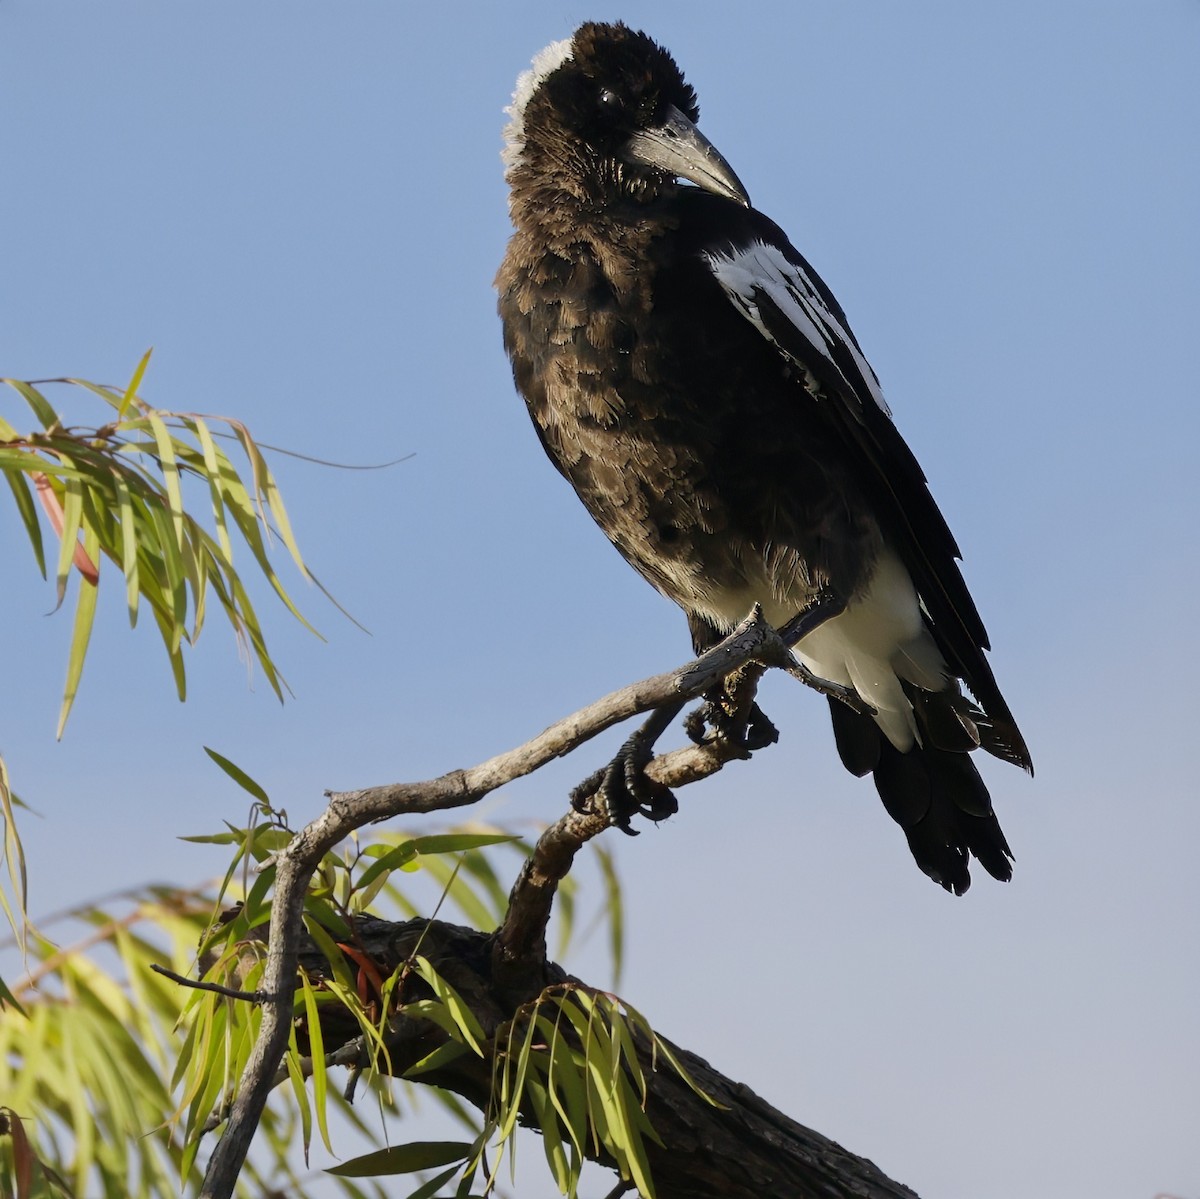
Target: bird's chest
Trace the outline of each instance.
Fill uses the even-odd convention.
[[[502,290],[500,307],[516,380],[547,452],[612,542],[656,587],[691,609],[705,589],[806,591],[827,581],[825,537],[830,518],[829,456],[806,431],[787,366],[702,274],[689,278],[658,269],[651,258],[632,270],[614,270],[593,255],[544,256]]]
[[[716,407],[706,405],[695,384],[695,362],[657,303],[649,280],[634,275],[617,282],[598,263],[586,258],[573,263],[567,279],[543,278],[530,286],[522,304],[503,296],[501,307],[516,379],[547,452],[611,537],[625,530],[642,538],[668,531],[668,525],[695,523],[703,506],[712,507],[724,417]]]

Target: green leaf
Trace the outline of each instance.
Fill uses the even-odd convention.
[[[627,1022],[619,1011],[614,1009],[610,1013],[610,1026],[615,1048],[617,1062],[624,1061],[624,1066],[639,1093],[639,1105],[644,1106],[647,1095],[647,1086],[634,1041]]]
[[[268,825],[257,824],[247,830],[246,851],[259,863],[264,863],[288,845],[294,837],[292,831],[274,824]]]
[[[61,606],[65,597],[68,579],[78,541],[78,535],[82,518],[82,487],[77,478],[67,477],[63,484],[64,492],[61,498],[63,528],[60,534],[60,543],[56,574],[56,608]]]
[[[184,513],[175,443],[162,417],[152,409],[146,416],[156,444],[177,547],[182,548],[183,542]]]
[[[604,847],[593,841],[592,844],[604,883],[605,911],[607,915],[610,951],[613,965],[613,989],[619,988],[623,972],[624,956],[624,913],[621,887],[612,854]]]
[[[328,1079],[320,1018],[315,992],[306,974],[300,972],[300,983],[304,1005],[307,1031],[310,1043],[310,1059],[312,1063],[313,1097],[318,1127],[326,1150],[332,1154],[333,1150],[329,1134],[327,1119],[328,1095]]]
[[[186,581],[181,552],[166,514],[159,503],[148,506],[149,527],[146,531],[153,539],[157,546],[165,584],[162,593],[163,609],[159,614],[159,625],[169,652],[178,652],[186,630],[187,606]]]
[[[356,882],[350,900],[351,910],[357,913],[366,913],[380,892],[389,884],[390,875],[382,873],[364,887]]]
[[[559,1033],[561,1017],[561,1008],[550,1042],[550,1060],[547,1076],[547,1084],[551,1101],[569,1134],[576,1154],[581,1156],[584,1151],[587,1134],[587,1085],[581,1069],[582,1064],[576,1053]]]
[[[318,924],[325,930],[345,942],[353,941],[354,937],[353,931],[340,913],[326,899],[309,893],[305,899],[304,909],[310,928]],[[314,938],[320,935],[314,932]]]
[[[265,805],[270,806],[270,800],[265,790],[239,767],[231,761],[209,747],[204,747],[204,752],[232,779],[242,788]]]
[[[443,1182],[457,1172],[458,1164],[465,1162],[472,1147],[471,1142],[451,1141],[434,1141],[430,1142],[412,1142],[377,1151],[352,1159],[326,1171],[330,1174],[343,1177],[362,1177],[400,1174],[436,1168],[455,1162],[455,1169],[448,1172],[443,1178]]]
[[[269,919],[269,907],[267,896],[274,883],[276,875],[276,866],[272,864],[259,871],[247,895],[238,918],[244,925],[246,934]]]
[[[0,977],[0,1009],[6,1008],[10,1008],[14,1009],[23,1016],[28,1016],[28,1014],[17,999],[15,995],[4,982]]]
[[[578,1180],[578,1170],[573,1168],[574,1153],[569,1161],[561,1132],[558,1114],[551,1100],[549,1089],[533,1076],[527,1080],[526,1091],[542,1134],[543,1148],[549,1167],[561,1194],[574,1195]]]
[[[311,632],[317,632],[301,614],[285,590],[268,558],[259,523],[259,511],[249,500],[244,488],[239,484],[237,488],[226,489],[226,498],[232,500],[236,494],[246,498],[244,503],[234,502],[230,504],[229,510],[245,541],[255,558],[261,572],[270,584],[277,596],[300,623]]]
[[[465,1055],[468,1051],[464,1045],[456,1041],[448,1041],[443,1044],[405,1070],[404,1077],[409,1078],[420,1074],[439,1069]]]
[[[306,1082],[300,1064],[300,1056],[296,1038],[296,1030],[294,1020],[290,1031],[288,1051],[285,1055],[285,1065],[301,1120],[301,1135],[305,1164],[307,1165],[312,1132],[312,1111],[307,1091]]]
[[[128,484],[121,474],[114,471],[114,483],[116,488],[119,520],[122,540],[120,565],[126,580],[126,602],[131,627],[136,627],[139,597],[140,593],[137,530],[132,499]]]
[[[69,378],[63,381],[83,388],[98,396],[115,409],[119,407],[122,395],[110,388],[77,378]]]
[[[514,835],[502,834],[449,833],[451,834],[438,834],[415,838],[410,843],[415,851],[422,854],[449,854],[488,846],[518,842],[520,838]]]
[[[178,698],[182,703],[186,698],[186,675],[180,645],[173,638],[173,625],[168,616],[163,613],[157,605],[153,613],[167,652]]]
[[[308,570],[299,551],[282,498],[271,473],[264,462],[263,467],[265,474],[263,486],[271,512],[274,517],[279,535],[297,567],[303,575],[308,576]]]
[[[503,914],[503,908],[498,912],[491,907],[485,898],[480,896],[467,878],[462,877],[461,864],[469,855],[421,855],[420,862],[432,877],[442,885],[444,894],[453,900],[470,924],[484,932],[490,931],[498,925]]]
[[[345,955],[342,950],[319,920],[306,914],[304,924],[306,931],[313,941],[317,949],[326,960],[331,974],[347,991],[353,993],[355,989],[355,981]]]
[[[225,561],[231,565],[233,553],[229,536],[222,493],[222,479],[229,473],[233,473],[232,468],[224,454],[219,451],[206,421],[197,416],[189,419],[202,450],[206,476],[209,484],[211,504],[218,542]]]
[[[23,475],[5,470],[4,476],[14,496],[18,511],[31,543],[37,564],[42,577],[46,577],[46,567],[44,547],[40,523],[33,498],[30,491],[30,483]]]
[[[406,841],[383,852],[356,880],[356,888],[361,889],[367,888],[381,876],[400,868],[412,861],[417,854],[416,841]]]
[[[451,984],[441,977],[425,957],[418,955],[414,959],[415,971],[433,990],[438,999],[443,1003],[466,1040],[479,1056],[484,1056],[480,1043],[484,1040],[484,1032],[476,1017]]]
[[[461,1167],[456,1164],[446,1171],[425,1182],[409,1194],[408,1199],[432,1199],[445,1183],[452,1179]],[[457,1196],[461,1191],[456,1191]]]
[[[222,833],[203,835],[181,836],[176,839],[186,842],[200,844],[216,844],[220,845],[231,844],[241,844],[244,840],[242,833],[226,832]]]
[[[32,409],[35,415],[42,424],[44,429],[49,430],[60,423],[60,416],[44,397],[31,385],[14,379],[6,378],[2,380],[16,390],[23,396]]]
[[[507,910],[511,880],[507,878],[502,882],[488,855],[480,850],[472,850],[463,854],[460,860],[463,873],[482,887],[494,913],[493,920],[498,924]],[[523,860],[530,848],[521,838],[512,844]],[[558,896],[571,889],[560,884]]]
[[[654,1199],[655,1193],[648,1159],[640,1130],[630,1115],[630,1110],[640,1112],[635,1103],[631,1105],[629,1100],[633,1097],[627,1082],[623,1077],[614,1094],[615,1105],[621,1116],[621,1140],[625,1163],[639,1193],[647,1199]]]
[[[27,916],[28,882],[24,847],[18,831],[15,813],[15,806],[24,806],[16,795],[12,794],[5,760],[0,756],[0,821],[3,825],[4,861],[8,876],[14,887],[15,912],[10,903],[6,889],[0,885],[0,904],[23,954],[26,949],[26,932],[29,927]],[[13,995],[0,983],[0,1008],[6,1003],[21,1010]]]
[[[57,738],[61,739],[67,720],[76,697],[93,625],[98,596],[98,585],[82,578],[79,585],[72,639],[69,654],[66,684],[57,730]],[[84,549],[94,561],[98,555],[98,539],[94,530],[89,527],[84,532]]]
[[[655,1034],[653,1038],[655,1053],[661,1052],[684,1083],[700,1098],[715,1108],[726,1110],[726,1106],[705,1092],[693,1078],[679,1060],[669,1044],[662,1038]]]
[[[458,1043],[463,1043],[464,1039],[458,1025],[443,1002],[433,999],[425,999],[405,1003],[402,1010],[404,1014],[413,1018],[427,1020],[443,1030]],[[480,1051],[476,1056],[483,1056]]]
[[[520,1112],[521,1100],[529,1075],[529,1060],[536,1029],[536,1020],[527,1019],[520,1050],[515,1063],[512,1059],[512,1035],[516,1027],[516,1020],[510,1023],[504,1079],[506,1089],[502,1094],[504,1110],[501,1114],[497,1134],[500,1140],[506,1140],[513,1134]]]
[[[153,350],[151,346],[145,353],[139,362],[117,410],[118,419],[123,419],[127,411],[136,397],[140,384],[150,360]]]

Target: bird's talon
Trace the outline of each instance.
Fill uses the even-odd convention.
[[[631,826],[631,819],[636,813],[658,824],[678,811],[678,801],[670,788],[649,778],[644,772],[652,757],[652,751],[631,739],[612,761],[579,784],[570,792],[570,802],[575,810],[584,814],[604,813],[610,825],[631,836],[639,835]]]
[[[678,801],[673,792],[664,785],[650,780],[643,775],[643,781],[650,786],[643,789],[642,801],[637,809],[645,818],[657,824],[677,813],[679,809]],[[645,799],[645,790],[651,791],[651,798]]]
[[[702,705],[688,713],[684,721],[684,731],[692,742],[697,745],[703,745],[708,737],[709,725],[706,713],[707,705]]]
[[[595,809],[595,800],[597,795],[604,783],[608,773],[608,766],[594,772],[570,791],[569,796],[569,801],[573,810],[584,815],[591,814]]]
[[[689,713],[684,723],[685,730],[692,741],[701,745],[718,738],[748,755],[778,741],[778,731],[756,702],[752,704],[749,713],[744,716],[737,714],[727,696],[720,699],[709,699]]]
[[[772,722],[755,702],[752,706],[742,737],[742,743],[748,751],[760,750],[779,741],[779,732]]]

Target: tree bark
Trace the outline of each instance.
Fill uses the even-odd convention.
[[[641,1054],[648,1085],[647,1116],[664,1144],[645,1143],[658,1199],[918,1199],[913,1191],[885,1176],[874,1164],[778,1111],[743,1084],[727,1078],[698,1055],[672,1045],[673,1050],[699,1088],[720,1106],[704,1102],[662,1058],[653,1070],[648,1053]],[[420,951],[468,1004],[489,1037],[516,1013],[518,995],[536,995],[546,985],[575,981],[554,963],[545,963],[515,988],[509,961],[502,980],[495,977],[495,935],[424,919],[396,924],[367,917],[357,926],[359,952],[366,951],[384,977],[408,959],[420,937]],[[422,1073],[418,1080],[451,1090],[482,1110],[487,1104],[491,1081],[491,1062],[467,1053],[442,1070]],[[428,1022],[401,1016],[392,1022],[389,1040],[392,1073],[399,1075],[445,1041],[447,1036]],[[349,1021],[324,1008],[323,1038],[332,1060],[347,1065],[367,1059]],[[301,963],[312,976],[328,969],[317,948],[306,942],[301,947]],[[615,1170],[614,1160],[589,1145],[590,1159]],[[536,1129],[536,1121],[527,1113],[525,1125]]]
[[[499,786],[528,774],[625,719],[710,693],[742,668],[777,667],[828,693],[829,685],[810,679],[757,607],[735,631],[695,660],[677,670],[622,689],[560,721],[525,744],[480,764],[419,783],[399,783],[329,795],[326,809],[277,854],[266,964],[255,1000],[263,1008],[260,1029],[222,1135],[210,1159],[200,1199],[229,1199],[270,1092],[276,1083],[291,1029],[298,963],[313,976],[329,969],[301,932],[305,893],[323,856],[351,832],[395,815],[446,810],[472,804]],[[678,1056],[700,1088],[722,1107],[705,1102],[670,1068],[653,1070],[646,1054],[647,1115],[664,1145],[645,1144],[659,1199],[816,1199],[915,1199],[912,1191],[888,1179],[873,1164],[793,1121],[698,1057],[680,1049]],[[574,808],[544,833],[514,885],[504,923],[492,936],[426,920],[397,925],[362,917],[356,924],[357,951],[370,954],[380,975],[386,977],[419,950],[467,1002],[490,1037],[548,985],[573,981],[546,957],[545,930],[557,888],[582,844],[610,827],[610,814],[599,783],[603,771],[573,792]],[[720,736],[657,757],[646,766],[647,777],[668,790],[707,777],[750,751],[735,738]],[[390,1020],[392,1072],[402,1074],[447,1040],[438,1027],[399,1012]],[[450,1089],[482,1109],[489,1103],[492,1063],[465,1054],[440,1070],[421,1073],[418,1080]],[[332,1065],[365,1066],[369,1060],[349,1014],[330,1007],[322,1011],[323,1042]],[[615,1168],[603,1150],[592,1150],[594,1160]],[[420,983],[410,975],[405,985],[420,993]]]

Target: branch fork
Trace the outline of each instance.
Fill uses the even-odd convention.
[[[717,687],[742,668],[780,668],[812,686],[812,679],[758,607],[725,639],[683,667],[622,688],[555,723],[528,742],[476,765],[418,783],[396,783],[350,791],[327,792],[328,806],[278,854],[268,949],[259,995],[263,1014],[259,1034],[239,1085],[226,1128],[211,1157],[199,1199],[227,1199],[231,1196],[287,1047],[301,936],[304,898],[312,875],[324,855],[347,835],[369,824],[402,815],[448,810],[473,804],[494,790],[532,772],[630,717],[672,705],[675,709]],[[504,922],[491,942],[495,985],[509,998],[528,998],[540,991],[546,967],[545,931],[556,889],[582,846],[609,826],[607,811],[569,811],[543,833],[515,883]],[[718,736],[656,757],[645,766],[648,777],[667,788],[679,787],[711,775],[735,758],[746,756],[745,748]],[[819,689],[850,702],[852,698],[819,681]]]

